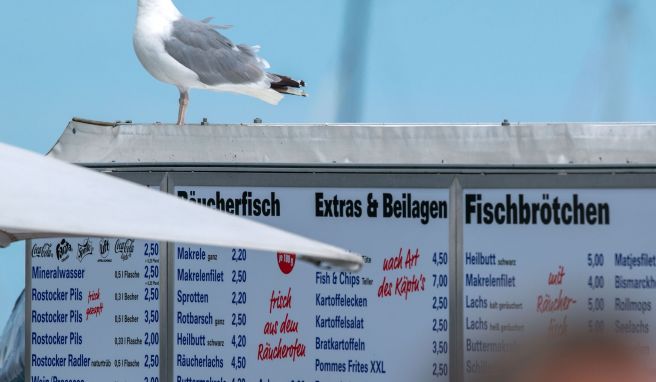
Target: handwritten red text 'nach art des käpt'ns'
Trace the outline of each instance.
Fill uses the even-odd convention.
[[[377,297],[382,298],[396,296],[401,297],[407,300],[411,294],[425,290],[426,279],[423,273],[397,276],[394,281],[388,280],[385,275],[378,289]],[[420,254],[419,249],[414,250],[400,248],[398,255],[383,260],[383,272],[389,272],[401,270],[412,270],[417,266],[420,258]]]

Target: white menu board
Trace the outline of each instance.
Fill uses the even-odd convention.
[[[464,373],[467,378],[485,371],[487,360],[495,354],[516,349],[520,337],[569,335],[574,332],[608,333],[626,335],[636,343],[636,349],[642,354],[653,354],[656,340],[651,330],[656,323],[656,316],[652,312],[656,299],[656,237],[652,218],[656,215],[656,190],[534,189],[464,189],[462,202],[463,220],[463,319]]]
[[[182,245],[174,246],[172,381],[229,381],[233,382],[286,381],[449,381],[449,313],[448,194],[447,189],[341,189],[234,187],[189,187],[177,186],[174,194],[185,199],[333,243],[365,255],[366,268],[358,274],[324,269],[299,261],[295,254],[255,252],[237,248],[211,248]]]
[[[77,381],[98,382],[131,381],[158,382],[160,374],[160,243],[129,239],[89,238],[59,238],[50,240],[33,240],[27,252],[31,254],[30,279],[31,284],[27,293],[28,308],[26,319],[30,324],[28,344],[32,350],[28,359],[32,382],[54,382]]]

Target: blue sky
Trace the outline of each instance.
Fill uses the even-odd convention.
[[[515,121],[656,121],[656,2],[649,0],[622,1],[631,9],[623,24],[613,20],[614,0],[407,0],[373,0],[370,43],[366,50],[363,122],[498,122],[505,118]],[[131,37],[136,11],[136,0],[80,0],[50,1],[7,1],[0,16],[0,80],[2,85],[0,141],[43,153],[47,152],[72,116],[103,120],[174,121],[177,113],[177,89],[157,82],[142,69],[133,53]],[[247,97],[224,94],[192,92],[188,122],[198,122],[204,117],[215,123],[249,122],[258,116],[266,122],[333,122],[336,114],[342,20],[346,2],[336,0],[228,1],[220,0],[177,0],[176,4],[187,16],[199,19],[215,15],[215,22],[235,25],[226,34],[236,42],[262,45],[261,55],[270,61],[274,71],[307,80],[311,97],[304,99],[288,97],[277,108]],[[23,245],[0,250],[0,326],[4,322],[24,282]]]

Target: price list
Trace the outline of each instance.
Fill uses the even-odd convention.
[[[651,221],[656,211],[656,190],[573,190],[569,189],[529,190],[464,190],[463,201],[464,239],[462,276],[464,285],[463,294],[464,371],[466,377],[472,377],[485,371],[496,354],[517,350],[521,338],[557,337],[583,333],[616,334],[634,341],[637,353],[649,356],[654,353],[655,338],[653,331],[656,319],[652,311],[656,302],[656,242]]]
[[[61,381],[132,381],[159,382],[160,374],[160,243],[139,240],[100,238],[60,238],[49,240],[33,240],[29,249],[30,263],[29,308],[26,319],[31,324],[28,342],[31,349],[28,359],[32,381],[50,382]]]
[[[209,187],[177,186],[174,193],[180,198],[285,229],[362,253],[366,264],[363,272],[351,273],[335,269],[323,269],[301,261],[297,254],[250,251],[240,248],[211,248],[176,244],[174,258],[173,381],[396,381],[400,380],[449,381],[449,363],[450,255],[448,251],[448,190],[421,189],[417,190]]]

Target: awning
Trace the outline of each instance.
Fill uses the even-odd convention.
[[[6,246],[15,241],[33,238],[76,236],[103,237],[118,237],[176,242],[192,244],[280,252],[296,253],[300,259],[320,265],[334,266],[354,271],[362,266],[362,258],[345,250],[256,222],[194,204],[165,193],[151,190],[146,187],[0,143],[0,175],[4,179],[0,185],[0,246]]]

